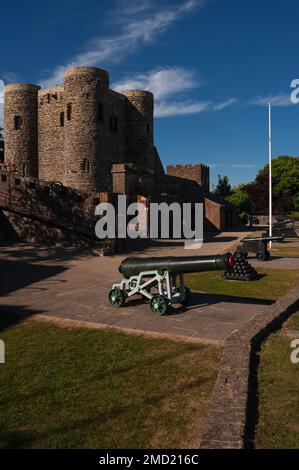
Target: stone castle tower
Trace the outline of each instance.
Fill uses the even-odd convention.
[[[91,67],[74,67],[66,70],[63,85],[42,89],[34,84],[10,84],[6,86],[4,107],[6,140],[5,153],[5,161],[14,163],[17,169],[21,174],[49,181],[58,181],[67,186],[86,191],[111,191],[111,168],[113,164],[133,163],[138,167],[151,173],[155,173],[156,161],[153,134],[153,96],[150,92],[137,90],[119,93],[109,89],[109,76],[106,71]]]

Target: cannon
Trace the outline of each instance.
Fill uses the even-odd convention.
[[[113,285],[109,295],[109,300],[112,306],[117,307],[123,306],[126,300],[134,295],[138,295],[145,299],[149,303],[151,311],[155,314],[162,315],[166,313],[171,305],[179,303],[185,305],[189,303],[191,299],[191,292],[189,288],[185,286],[184,279],[184,274],[198,272],[216,270],[222,269],[226,270],[231,268],[233,263],[233,257],[231,253],[227,253],[214,256],[178,257],[134,258],[132,257],[124,259],[119,267],[119,271],[124,277],[120,283]]]
[[[272,234],[273,236],[277,236],[281,238],[281,241],[284,241],[284,239],[291,238],[298,238],[298,235],[295,228],[295,219],[293,218],[288,218],[284,217],[282,218],[277,218],[277,222],[273,225],[272,230]],[[266,233],[267,236],[269,236],[269,228]]]
[[[258,260],[265,261],[270,258],[270,253],[268,250],[268,244],[270,241],[274,242],[278,242],[282,241],[282,237],[271,237],[263,236],[261,237],[254,237],[250,238],[248,237],[241,240],[241,244],[237,245],[237,252],[243,254],[246,258],[249,252],[255,253]]]

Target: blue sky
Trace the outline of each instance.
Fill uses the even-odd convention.
[[[299,42],[298,26],[299,14],[299,3],[294,0],[275,1],[267,0],[83,0],[54,0],[41,2],[16,0],[2,4],[0,33],[2,46],[0,77],[5,83],[19,81],[51,85],[61,82],[64,68],[70,65],[89,65],[102,67],[110,71],[110,84],[114,89],[133,88],[151,89],[156,95],[155,141],[164,164],[201,162],[211,165],[212,183],[216,181],[218,173],[228,175],[233,185],[254,179],[257,170],[267,162],[267,100],[273,102],[273,156],[282,154],[299,155],[299,106],[290,102],[290,82],[299,76],[298,50]]]

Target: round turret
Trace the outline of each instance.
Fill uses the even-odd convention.
[[[16,84],[10,84],[5,87],[4,102],[4,125],[6,138],[5,155],[5,162],[13,162],[19,172],[25,176],[38,177],[38,155],[37,151],[38,135],[37,100],[39,86],[32,84],[18,83]]]
[[[127,145],[129,158],[134,160],[135,163],[152,170],[154,149],[153,136],[153,121],[154,99],[153,95],[151,92],[140,90],[125,90],[121,93],[126,96],[128,100],[127,105],[127,124],[128,134]]]
[[[67,70],[65,74],[64,89],[64,113],[65,117],[64,138],[64,184],[82,190],[95,191],[99,190],[99,183],[101,170],[100,157],[100,142],[103,131],[103,108],[109,88],[109,76],[107,72],[98,68],[88,67],[74,67]]]

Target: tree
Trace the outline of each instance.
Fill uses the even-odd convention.
[[[297,157],[281,156],[273,160],[272,165],[273,206],[274,213],[284,213],[293,210],[298,205],[299,193],[299,158]],[[269,165],[267,165],[262,169],[260,170],[253,183],[248,184],[243,187],[243,189],[248,195],[250,199],[252,212],[255,213],[268,211],[269,205],[268,199],[269,183]]]
[[[225,198],[237,207],[237,213],[240,217],[241,219],[245,219],[251,212],[251,208],[250,199],[248,195],[245,191],[238,189],[229,196]]]
[[[224,176],[218,175],[218,182],[214,192],[214,194],[220,197],[225,198],[230,195],[232,191],[231,189],[231,185],[229,184],[229,180],[227,176]]]

